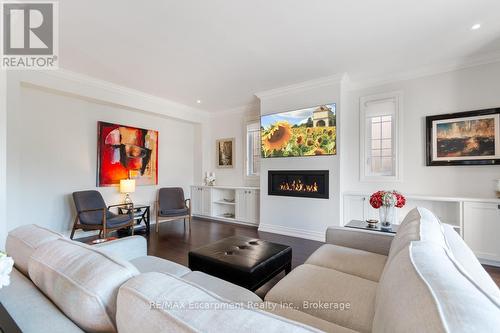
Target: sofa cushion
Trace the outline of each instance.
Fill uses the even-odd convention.
[[[84,333],[81,329],[67,317],[24,275],[14,268],[10,276],[11,282],[9,286],[0,289],[0,301],[22,332],[39,332],[62,333]],[[2,326],[4,332],[8,333],[5,327]]]
[[[115,332],[116,299],[119,287],[130,278],[139,274],[138,270],[128,262],[116,259],[94,248],[85,244],[65,239],[59,239],[44,244],[36,249],[29,262],[29,275],[34,284],[46,295],[71,319],[84,330],[90,332]]]
[[[500,301],[500,290],[489,274],[484,269],[472,251],[456,231],[449,225],[443,224],[444,233],[448,248],[450,249],[452,257],[456,260],[458,265],[461,265],[463,269],[463,273],[468,275],[472,281],[477,284],[477,286],[492,296],[498,298]]]
[[[139,275],[129,280],[121,287],[118,295],[117,314],[117,325],[119,333],[131,333],[142,332],[146,333],[169,332],[213,332],[222,333],[245,332],[320,332],[314,328],[273,315],[266,312],[244,307],[240,304],[232,303],[214,294],[201,289],[187,281],[174,276],[152,272]]]
[[[63,237],[63,235],[33,224],[28,225],[24,225],[14,229],[9,232],[6,241],[6,253],[13,258],[15,267],[24,274],[28,276],[28,263],[31,256],[37,247],[47,242]]]
[[[370,332],[375,309],[374,307],[377,283],[369,280],[335,270],[313,265],[305,264],[296,268],[269,291],[265,298],[266,301],[277,303],[286,303],[303,312],[353,330],[364,332]]]
[[[378,281],[383,270],[387,259],[387,256],[361,250],[340,246],[325,244],[318,249],[309,257],[305,263],[308,264],[334,269],[338,271],[353,275],[376,282]]]
[[[169,274],[177,276],[183,276],[191,272],[191,270],[184,266],[168,260],[153,256],[143,256],[130,260],[130,261],[138,270],[140,273],[155,272]]]
[[[500,326],[500,305],[479,289],[464,275],[451,259],[446,249],[432,242],[412,242],[409,246],[399,252],[390,263],[380,282],[377,294],[376,311],[373,323],[373,332],[408,332],[417,330],[421,332],[490,332],[497,331]]]
[[[356,333],[356,331],[346,328],[336,324],[313,316],[308,314],[301,311],[296,310],[290,307],[283,304],[274,303],[270,302],[265,302],[264,309],[269,312],[286,318],[295,321],[305,324],[318,329],[325,332],[334,333]]]
[[[427,241],[434,242],[444,247],[446,246],[442,229],[441,223],[438,219],[432,212],[425,208],[417,207],[409,212],[399,227],[392,243],[388,257],[388,261],[391,261],[394,256],[400,251],[408,246],[413,241]]]
[[[254,293],[249,290],[234,284],[213,276],[197,271],[191,272],[183,276],[182,279],[190,282],[204,289],[214,293],[223,298],[235,302],[244,302],[242,303],[255,302],[259,303],[263,300]]]

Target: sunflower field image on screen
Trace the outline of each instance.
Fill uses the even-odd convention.
[[[280,157],[314,156],[321,155],[336,155],[336,104],[332,103],[303,109],[274,114],[266,115],[261,117],[261,130],[262,158]]]

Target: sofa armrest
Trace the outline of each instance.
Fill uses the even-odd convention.
[[[326,243],[346,247],[362,250],[384,255],[388,255],[394,235],[365,230],[342,227],[336,227],[332,226],[327,229],[326,234]]]
[[[147,255],[147,242],[145,238],[141,236],[130,236],[94,245],[93,246],[106,253],[124,260],[129,261],[133,259]]]

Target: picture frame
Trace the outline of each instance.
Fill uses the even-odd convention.
[[[234,168],[235,152],[235,138],[225,138],[216,140],[216,164],[217,168]]]
[[[500,108],[486,109],[446,114],[426,117],[426,166],[495,165],[500,164]]]
[[[97,121],[97,169],[96,182],[98,187],[119,186],[121,179],[134,179],[137,185],[158,185],[158,148],[159,132],[156,130],[139,128],[133,126]]]

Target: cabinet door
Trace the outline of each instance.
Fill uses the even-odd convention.
[[[259,192],[256,190],[247,190],[246,193],[246,222],[257,224],[259,219]]]
[[[241,189],[237,189],[236,192],[236,199],[235,197],[236,205],[235,210],[236,220],[242,221],[246,221],[247,214],[246,210],[247,206],[246,199],[246,190]]]
[[[464,228],[463,233],[465,241],[469,247],[473,250],[477,257],[489,260],[500,261],[500,243],[498,240],[498,235],[500,235],[500,205],[492,203],[466,202],[464,204]]]
[[[209,216],[211,216],[211,188],[209,188],[203,187],[201,193],[202,191],[202,215]]]
[[[191,196],[192,214],[199,215],[203,214],[202,213],[202,195],[201,188],[199,187],[191,187]]]

